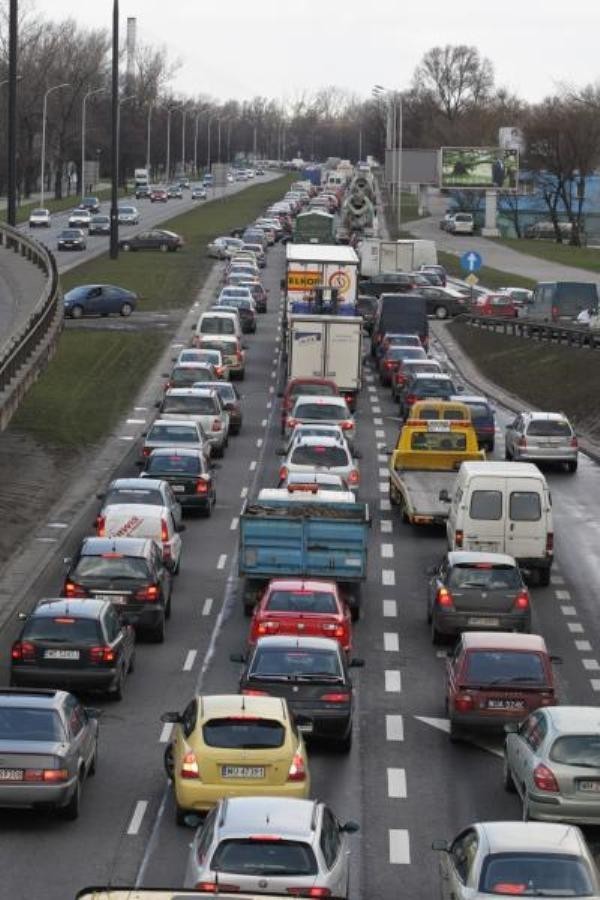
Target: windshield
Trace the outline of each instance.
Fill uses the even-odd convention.
[[[146,472],[158,476],[176,473],[187,474],[198,474],[203,472],[203,468],[199,456],[178,455],[176,454],[167,455],[162,453],[157,455],[152,454],[148,461]]]
[[[421,396],[448,396],[456,393],[450,380],[444,379],[419,379],[415,384],[415,389]]]
[[[550,752],[550,759],[558,763],[574,766],[579,766],[591,768],[600,768],[600,734],[581,734],[560,737],[555,741]]]
[[[276,590],[271,593],[265,608],[271,612],[294,612],[328,614],[334,614],[338,612],[335,596],[330,592],[306,590],[293,591],[287,590]]]
[[[291,463],[296,465],[324,466],[329,467],[344,467],[349,465],[347,452],[344,448],[336,446],[312,445],[301,445],[294,450],[291,459]]]
[[[570,438],[572,434],[571,429],[567,422],[563,421],[549,420],[534,420],[528,425],[527,432],[527,436],[554,437],[565,437]]]
[[[316,875],[318,871],[316,860],[309,845],[298,842],[283,840],[272,841],[267,838],[263,839],[246,839],[226,840],[220,843],[212,858],[210,868],[225,873],[236,873],[242,875],[267,876],[307,876]]]
[[[184,363],[195,363],[208,362],[217,365],[220,363],[220,351],[211,349],[191,349],[187,350],[181,351],[179,358],[179,362]]]
[[[594,893],[588,870],[584,862],[575,855],[527,852],[519,853],[490,854],[484,861],[479,887],[479,891],[486,894],[549,897],[581,897],[590,896]]]
[[[248,716],[240,714],[239,718],[234,715],[225,718],[213,719],[204,724],[202,731],[204,741],[207,746],[231,749],[264,749],[281,747],[285,739],[285,728],[280,722]]]
[[[25,626],[22,637],[23,639],[65,643],[81,643],[90,644],[97,643],[102,636],[98,621],[93,619],[79,618],[65,615],[52,618],[44,616],[33,617],[28,620]]]
[[[469,683],[494,684],[526,682],[541,685],[546,683],[546,679],[542,660],[539,654],[534,652],[516,651],[472,650],[468,652],[467,673],[467,679]]]
[[[479,590],[517,590],[523,586],[518,570],[512,566],[479,563],[477,564],[460,564],[452,568],[448,580],[448,587],[455,589],[462,589],[475,588]]]
[[[489,420],[493,415],[491,409],[486,404],[468,403],[468,406],[471,412],[471,418],[474,424],[475,423]]]
[[[71,578],[77,581],[90,580],[96,578],[105,578],[146,579],[148,575],[148,567],[145,559],[140,557],[130,557],[115,553],[107,553],[106,555],[88,556],[82,556],[71,574]]]
[[[298,676],[314,676],[323,675],[342,679],[342,673],[337,653],[328,650],[287,648],[272,647],[268,648],[257,648],[252,664],[251,676],[267,676],[277,675],[293,677]]]
[[[172,386],[181,387],[188,387],[198,381],[203,380],[210,381],[214,380],[213,370],[207,366],[194,366],[187,368],[174,368],[170,376],[169,381]]]
[[[462,433],[445,432],[441,433],[431,432],[417,432],[411,435],[411,450],[417,451],[454,452],[464,452],[466,449],[466,435]]]
[[[8,741],[12,742],[23,741],[62,742],[66,738],[60,717],[58,713],[49,709],[37,709],[22,707],[7,707],[0,707],[0,741]]]
[[[117,488],[109,490],[106,495],[104,501],[105,506],[113,504],[138,504],[142,503],[151,505],[164,506],[164,499],[160,491],[155,489],[146,489],[141,487],[139,488]]]
[[[297,404],[293,414],[295,418],[305,419],[328,420],[340,421],[348,418],[348,412],[342,407],[338,405],[323,403],[308,403]]]
[[[214,415],[218,413],[215,407],[215,401],[213,397],[183,396],[176,396],[165,396],[161,412],[171,414],[175,413],[189,415],[195,414],[200,415]]]
[[[153,426],[148,434],[147,441],[149,443],[160,441],[175,443],[199,443],[198,433],[195,428],[178,425],[161,424]]]
[[[200,331],[204,334],[235,334],[235,329],[234,322],[230,319],[226,319],[219,317],[208,317],[202,319]]]

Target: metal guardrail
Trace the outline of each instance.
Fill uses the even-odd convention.
[[[591,331],[588,327],[576,325],[536,322],[521,318],[490,317],[463,313],[456,320],[465,321],[468,325],[486,330],[539,341],[547,341],[581,348],[600,349],[600,331]]]
[[[39,243],[11,226],[0,222],[0,247],[8,250],[12,250],[39,267],[47,275],[44,287],[27,321],[0,348],[0,391],[4,391],[50,329],[59,310],[60,293],[58,272],[53,254]]]

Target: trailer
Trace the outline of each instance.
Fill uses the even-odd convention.
[[[365,237],[358,246],[358,253],[360,260],[360,276],[366,278],[381,274],[402,271],[415,271],[422,265],[437,265],[437,252],[435,242],[430,240],[403,240],[393,241]]]
[[[287,314],[301,313],[305,314],[314,312],[318,288],[334,292],[336,297],[336,310],[338,315],[356,315],[357,288],[359,259],[353,248],[343,245],[321,244],[303,244],[289,243],[286,247],[286,275],[284,284]]]

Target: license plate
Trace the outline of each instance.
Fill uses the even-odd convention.
[[[221,767],[222,778],[231,778],[240,779],[244,778],[251,779],[261,779],[265,777],[265,767],[261,766],[240,766],[229,765]]]
[[[600,780],[581,780],[577,782],[577,789],[583,792],[596,793],[600,793]]]
[[[430,432],[446,433],[451,431],[450,422],[443,420],[427,420],[427,430]]]
[[[525,706],[524,700],[500,699],[491,699],[487,701],[487,708],[490,709],[513,710],[523,710]]]
[[[12,769],[2,768],[0,771],[0,782],[5,781],[23,781],[24,769]]]
[[[48,649],[44,651],[44,658],[49,659],[55,659],[78,660],[80,657],[80,650],[75,650]]]
[[[185,487],[184,485],[180,485],[174,484],[173,486],[172,484],[172,488],[175,493],[184,493],[185,491]]]
[[[499,618],[481,617],[469,617],[467,621],[468,625],[472,626],[493,627],[499,627]]]
[[[127,596],[120,594],[94,594],[95,598],[98,599],[111,602],[114,604],[125,604],[127,601]]]
[[[309,734],[313,732],[314,726],[312,722],[308,723],[298,724],[297,727],[298,731],[305,734]]]

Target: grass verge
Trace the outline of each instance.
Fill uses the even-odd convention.
[[[58,200],[46,198],[44,200],[44,208],[48,208],[51,213],[58,213],[67,211],[78,205],[81,197],[77,194],[71,194]],[[31,210],[40,206],[39,200],[26,200],[20,204],[17,210],[17,224],[28,221]],[[91,195],[95,196],[101,201],[109,200],[111,196],[111,191],[109,187],[92,193]],[[0,211],[0,220],[6,221],[7,210],[5,208]],[[123,197],[127,196],[126,191],[119,189],[118,196]]]
[[[600,249],[584,247],[577,247],[566,244],[559,244],[552,241],[528,239],[510,239],[506,238],[498,241],[513,250],[555,263],[578,268],[598,274],[600,270]]]
[[[477,273],[480,285],[495,290],[503,286],[520,287],[531,289],[536,285],[536,280],[488,267],[483,265]],[[438,250],[438,262],[444,266],[449,275],[456,278],[465,279],[466,273],[460,268],[460,258],[450,253]]]
[[[451,334],[484,375],[496,384],[521,397],[534,407],[544,410],[565,412],[578,428],[594,438],[600,438],[600,414],[596,404],[590,402],[590,398],[597,396],[600,389],[600,369],[596,352],[543,343],[473,328],[458,320],[447,325]]]

